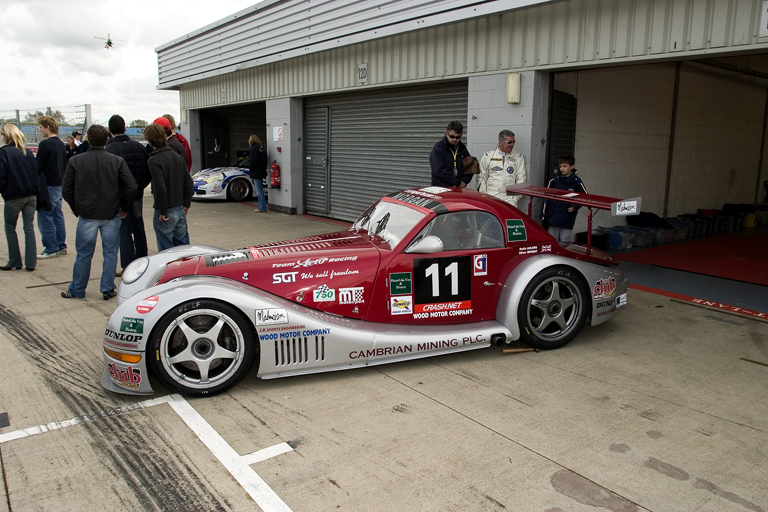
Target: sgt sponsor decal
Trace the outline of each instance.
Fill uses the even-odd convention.
[[[356,287],[352,288],[339,288],[339,304],[357,304],[364,303],[364,287]]]
[[[113,383],[119,386],[134,389],[138,389],[142,381],[141,370],[130,366],[121,366],[110,362],[107,366],[109,376]]]
[[[120,332],[143,334],[144,319],[127,317],[123,317],[121,321]]]
[[[507,234],[508,242],[523,241],[527,241],[527,235],[523,220],[521,219],[506,219]]]
[[[285,273],[279,273],[273,274],[273,284],[287,283],[291,283],[296,282],[296,277],[299,272],[287,272]]]
[[[336,298],[335,293],[335,289],[330,289],[327,285],[323,284],[318,288],[313,291],[313,298],[314,302],[333,302]]]
[[[606,279],[602,278],[595,283],[593,290],[593,299],[599,299],[612,296],[615,290],[616,286],[615,280],[612,276]]]
[[[155,295],[146,298],[139,302],[139,303],[136,307],[136,311],[141,314],[145,314],[151,312],[157,304],[159,300],[159,296]]]
[[[409,315],[413,313],[412,304],[412,296],[401,296],[397,297],[390,297],[390,310],[392,315],[400,315],[409,314]]]
[[[480,255],[475,255],[474,258],[473,269],[474,267],[474,276],[482,276],[487,275],[487,254],[482,254]]]
[[[255,311],[256,325],[262,325],[283,324],[288,323],[288,316],[286,310],[274,308],[275,309],[260,309]]]

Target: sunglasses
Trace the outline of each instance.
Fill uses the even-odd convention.
[[[460,140],[462,136],[463,135],[458,135],[456,136],[448,134],[447,137],[451,139],[458,140]]]

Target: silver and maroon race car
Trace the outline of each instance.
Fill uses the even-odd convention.
[[[346,231],[229,251],[205,246],[181,246],[132,262],[124,271],[118,293],[118,306],[109,319],[103,340],[105,364],[102,385],[112,391],[135,394],[153,394],[148,377],[150,371],[166,388],[189,396],[220,393],[238,383],[256,364],[259,378],[267,379],[375,365],[482,348],[519,340],[539,349],[558,349],[575,338],[585,323],[602,324],[626,306],[628,282],[608,254],[576,244],[562,247],[529,216],[499,199],[468,189],[429,187],[399,192],[377,201]],[[587,205],[592,195],[577,194]],[[571,193],[568,202],[578,202]]]
[[[193,199],[223,199],[231,201],[248,201],[256,197],[256,192],[249,174],[249,158],[246,157],[236,166],[209,168],[200,171],[193,176]],[[268,188],[265,177],[264,182],[264,193],[268,196]]]

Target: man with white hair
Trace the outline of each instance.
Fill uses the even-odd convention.
[[[498,144],[495,150],[483,154],[480,161],[480,173],[478,177],[478,190],[499,198],[516,207],[521,195],[506,196],[506,186],[525,182],[527,180],[524,157],[518,152],[513,150],[515,143],[515,134],[509,130],[502,130],[498,137]]]

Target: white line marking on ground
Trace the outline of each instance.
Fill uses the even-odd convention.
[[[177,394],[167,396],[127,405],[59,422],[55,422],[19,430],[0,435],[0,444],[10,441],[109,417],[161,404],[168,403],[180,417],[219,460],[264,512],[293,512],[249,465],[293,450],[286,442],[242,456],[238,455],[229,445],[184,398]]]
[[[83,423],[97,420],[156,405],[170,402],[170,397],[166,396],[137,403],[131,404],[116,408],[98,412],[90,415],[79,416],[69,420],[41,425],[0,435],[0,444],[9,441],[26,437]]]
[[[198,437],[220,461],[259,506],[264,512],[281,511],[290,512],[291,510],[282,500],[243,459],[202,417],[186,400],[177,395],[171,395],[177,398],[168,402],[171,406]]]
[[[244,463],[248,465],[263,461],[276,456],[294,450],[288,443],[281,443],[268,448],[267,448],[242,456],[241,458]]]

